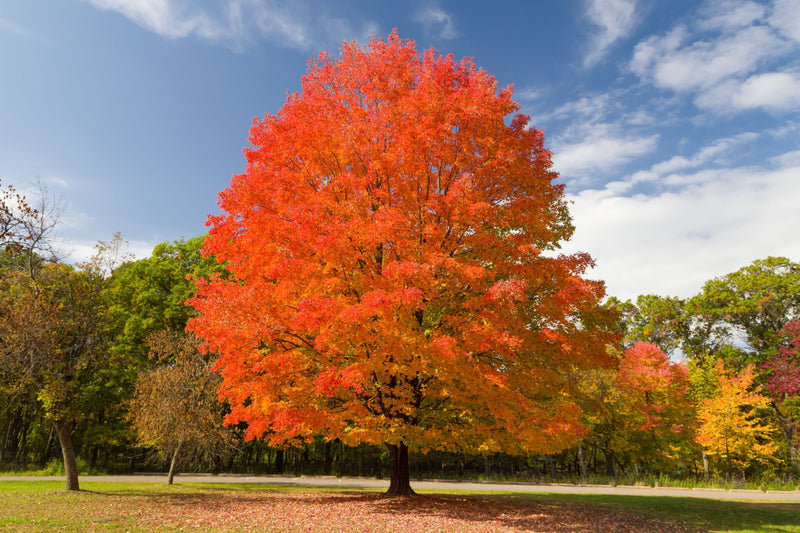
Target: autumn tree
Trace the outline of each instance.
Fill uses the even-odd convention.
[[[96,335],[98,328],[99,280],[89,272],[75,269],[69,265],[58,263],[44,263],[37,270],[35,277],[30,277],[26,271],[6,271],[0,281],[0,372],[5,386],[13,390],[33,390],[48,419],[52,423],[61,446],[68,490],[78,490],[78,474],[71,427],[86,415],[80,408],[87,392],[87,384],[96,383],[97,371],[103,367],[102,343]]]
[[[109,388],[103,379],[110,366],[104,352],[105,344],[101,325],[102,289],[106,278],[100,273],[104,257],[101,253],[78,267],[62,263],[55,253],[53,233],[59,223],[62,210],[61,202],[50,195],[42,184],[36,184],[34,206],[9,188],[0,195],[3,238],[7,244],[0,254],[0,396],[9,403],[5,406],[6,428],[11,428],[9,410],[24,411],[17,403],[34,400],[57,435],[63,458],[67,490],[79,489],[76,457],[73,436],[77,426],[84,424],[92,415],[89,406],[95,404],[99,393]],[[17,219],[8,224],[9,217]]]
[[[230,278],[201,283],[193,304],[201,313],[189,325],[219,357],[216,367],[223,379],[220,396],[231,404],[228,423],[247,423],[247,436],[280,444],[322,436],[349,444],[383,444],[389,447],[392,472],[389,494],[410,494],[408,451],[437,449],[479,452],[553,453],[575,443],[583,433],[579,409],[570,396],[569,369],[607,364],[605,345],[613,340],[605,312],[598,304],[604,293],[603,284],[582,278],[592,259],[586,254],[558,255],[555,250],[574,230],[540,130],[531,127],[512,99],[512,88],[499,88],[494,78],[466,59],[458,62],[431,49],[423,52],[393,32],[386,42],[375,38],[365,48],[350,42],[336,59],[324,53],[310,63],[299,93],[291,94],[280,111],[253,122],[246,168],[218,198],[223,213],[212,217],[204,251],[227,263]]]
[[[653,343],[636,342],[624,349],[617,368],[593,370],[579,374],[586,416],[591,430],[585,441],[602,450],[606,456],[610,473],[616,481],[618,474],[618,460],[623,457],[637,470],[642,467],[652,472],[674,467],[689,454],[686,444],[691,441],[693,405],[687,396],[689,382],[687,370],[684,364],[671,361],[664,351]]]
[[[217,393],[220,377],[211,371],[212,360],[198,351],[198,339],[190,334],[165,330],[150,335],[148,342],[151,357],[163,364],[142,372],[129,405],[128,418],[141,443],[171,456],[168,484],[172,484],[181,456],[212,460],[229,455],[233,450],[234,440],[232,430],[223,426],[224,405],[218,400]]]
[[[800,320],[795,320],[785,325],[781,333],[782,342],[778,345],[778,352],[761,366],[766,375],[765,388],[771,400],[771,405],[779,421],[778,425],[782,432],[788,447],[790,463],[795,470],[800,470],[800,459],[798,451],[800,427]]]
[[[704,449],[707,455],[722,460],[725,470],[729,473],[734,469],[743,470],[754,462],[769,462],[778,449],[772,439],[774,430],[760,418],[759,411],[768,408],[769,399],[761,393],[761,387],[755,384],[755,368],[752,363],[738,373],[726,368],[722,360],[718,360],[714,368],[714,376],[717,386],[716,392],[710,397],[702,401],[698,409],[698,417],[699,425],[695,439]]]

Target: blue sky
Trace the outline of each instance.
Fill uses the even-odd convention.
[[[148,255],[155,243],[204,234],[206,214],[217,212],[216,196],[241,169],[251,119],[280,109],[288,91],[297,91],[308,60],[322,49],[337,53],[342,40],[366,43],[372,34],[384,37],[394,28],[419,46],[470,58],[504,85],[514,84],[516,100],[544,133],[570,200],[576,231],[565,251],[588,251],[598,262],[590,277],[606,280],[610,294],[629,299],[645,293],[687,297],[699,291],[703,282],[773,254],[800,259],[800,0],[601,0],[457,1],[423,2],[219,0],[4,0],[0,4],[0,181],[23,190],[38,179],[65,202],[62,249],[74,259],[86,256],[94,243],[121,231],[139,257]]]

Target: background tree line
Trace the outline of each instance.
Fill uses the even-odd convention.
[[[195,280],[224,272],[223,266],[201,254],[202,237],[159,244],[148,259],[131,260],[120,235],[97,245],[94,257],[81,265],[66,264],[50,244],[60,216],[60,206],[40,188],[38,197],[29,201],[7,185],[0,193],[0,469],[64,469],[68,488],[78,488],[78,470],[120,472],[170,469],[170,476],[179,469],[239,472],[387,476],[387,450],[378,446],[344,446],[340,441],[321,438],[295,447],[277,448],[260,441],[244,442],[244,428],[222,426],[227,407],[217,399],[218,376],[212,371],[214,358],[199,350],[199,341],[184,330],[193,310],[184,303],[194,294]],[[648,295],[624,302],[611,298],[605,305],[618,313],[621,344],[609,348],[618,364],[608,369],[574,372],[573,379],[587,431],[579,445],[555,455],[516,457],[503,454],[471,455],[435,451],[410,457],[411,477],[497,478],[574,481],[587,480],[645,480],[666,476],[684,479],[797,479],[800,412],[800,265],[785,258],[765,258],[705,284],[701,292],[689,299]]]

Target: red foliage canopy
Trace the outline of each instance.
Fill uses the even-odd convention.
[[[772,372],[765,384],[766,388],[772,397],[777,399],[800,396],[800,320],[787,323],[782,330],[782,335],[784,342],[778,349],[778,354],[763,365],[764,369]]]
[[[335,60],[323,54],[310,63],[299,93],[290,95],[280,112],[253,122],[246,168],[218,198],[223,214],[212,217],[204,251],[227,263],[230,276],[202,283],[192,304],[200,313],[189,327],[221,355],[216,367],[223,377],[221,396],[231,404],[230,423],[247,422],[249,438],[265,437],[276,444],[319,434],[353,443],[405,444],[414,449],[457,449],[477,451],[552,452],[571,444],[582,434],[576,405],[570,400],[570,368],[608,364],[604,346],[613,340],[607,315],[598,305],[604,284],[581,278],[592,259],[587,255],[557,256],[551,251],[573,231],[560,185],[554,184],[549,152],[543,148],[543,132],[530,127],[524,114],[504,119],[518,110],[510,88],[499,89],[494,79],[467,59],[457,62],[432,50],[419,54],[414,44],[392,33],[386,42],[375,38],[365,49],[351,42]]]

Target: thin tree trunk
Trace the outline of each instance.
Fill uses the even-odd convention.
[[[615,453],[611,451],[610,456],[611,467],[613,478],[613,486],[618,486],[618,470],[616,458]]]
[[[771,405],[777,419],[779,427],[788,445],[790,458],[790,463],[795,472],[800,471],[800,456],[796,439],[797,428],[796,421],[790,416],[784,415],[778,407],[776,403],[772,401]]]
[[[704,477],[705,481],[709,481],[710,477],[710,472],[709,459],[707,454],[704,450],[702,453],[703,466],[704,470]]]
[[[79,491],[79,486],[78,473],[74,448],[69,430],[65,421],[61,420],[54,420],[54,426],[58,436],[62,452],[63,459],[66,478],[66,490],[70,490]]]
[[[588,478],[587,471],[582,444],[583,443],[578,443],[578,456],[582,480],[584,483],[588,483]]]
[[[401,442],[400,444],[392,444],[388,446],[390,452],[391,476],[390,487],[386,494],[394,496],[409,496],[415,494],[410,485],[410,475],[408,451],[406,444]]]
[[[171,460],[169,472],[168,477],[168,485],[173,485],[174,476],[176,472],[176,468],[178,459],[178,457],[182,442],[178,441]]]

